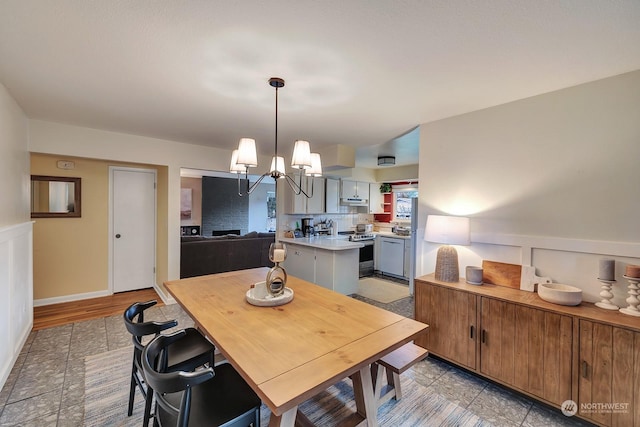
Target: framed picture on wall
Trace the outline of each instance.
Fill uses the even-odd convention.
[[[181,188],[180,209],[180,215],[182,220],[187,219],[191,219],[192,211],[192,188]]]

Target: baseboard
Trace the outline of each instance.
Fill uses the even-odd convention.
[[[165,305],[169,305],[174,304],[176,303],[175,299],[170,295],[164,293],[161,287],[156,284],[155,283],[154,288],[156,292],[160,297],[165,304]]]
[[[16,347],[14,350],[12,359],[8,361],[8,363],[4,364],[2,372],[0,372],[0,390],[3,389],[6,382],[17,360],[20,355],[22,349],[27,341],[31,331],[33,328],[33,317],[32,319],[23,331],[20,340],[16,343]]]
[[[34,300],[34,307],[43,306],[54,304],[62,303],[94,298],[108,296],[112,295],[112,293],[106,290],[100,291],[78,294],[68,295]]]

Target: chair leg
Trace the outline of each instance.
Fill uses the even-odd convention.
[[[135,395],[135,389],[137,384],[135,376],[136,376],[136,370],[135,359],[132,364],[131,378],[130,391],[129,396],[128,411],[127,416],[131,416],[133,412],[133,408]]]
[[[145,407],[144,412],[143,425],[144,427],[148,427],[149,420],[151,417],[151,409],[153,398],[153,391],[149,386],[147,383],[147,388],[145,398]],[[154,426],[156,420],[154,416]]]

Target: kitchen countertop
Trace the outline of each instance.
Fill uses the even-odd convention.
[[[390,232],[374,232],[374,234],[384,237],[389,237],[401,239],[410,240],[411,239],[411,235],[400,235]]]
[[[362,243],[349,241],[347,236],[332,236],[330,237],[314,237],[292,238],[280,238],[279,241],[286,243],[294,244],[332,251],[336,251],[354,249],[358,249],[364,246]]]

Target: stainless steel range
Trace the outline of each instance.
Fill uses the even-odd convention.
[[[359,253],[359,278],[374,275],[374,251],[375,235],[372,233],[356,233],[349,236],[349,241],[359,242],[364,244],[364,247],[360,248]]]

